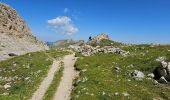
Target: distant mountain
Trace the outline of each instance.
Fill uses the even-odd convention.
[[[52,48],[65,48],[70,46],[71,45],[83,45],[84,44],[84,40],[76,40],[78,41],[70,39],[66,39],[64,40],[59,40],[55,42],[46,42],[47,45]]]
[[[17,14],[16,10],[15,10],[9,6],[5,4],[1,3],[0,4],[0,60],[4,60],[8,58],[10,58],[10,56],[25,54],[25,53],[38,51],[43,50],[49,49],[48,48],[48,46],[43,43],[43,42],[36,39],[37,38],[33,36],[25,21]]]

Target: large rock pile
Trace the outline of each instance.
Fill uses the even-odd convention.
[[[97,53],[108,53],[119,54],[123,56],[126,56],[130,53],[128,52],[123,50],[117,47],[111,46],[107,46],[101,47],[99,46],[93,47],[89,45],[77,46],[71,46],[73,45],[69,46],[69,48],[71,48],[80,53],[84,56],[90,56]]]
[[[11,56],[8,54],[14,53],[12,54],[19,55],[24,54],[24,53],[37,51],[44,50],[48,49],[48,46],[47,46],[42,42],[36,39],[37,38],[33,36],[30,30],[27,26],[25,22],[18,16],[16,11],[7,5],[2,3],[0,3],[0,60],[3,60],[8,58]]]
[[[160,66],[155,69],[153,73],[154,75],[154,79],[158,80],[158,82],[163,83],[169,83],[170,81],[170,62],[166,63],[168,62],[162,61],[160,62]]]

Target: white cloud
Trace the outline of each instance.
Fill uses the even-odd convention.
[[[64,13],[68,13],[69,11],[69,9],[68,8],[64,8]]]
[[[60,16],[58,17],[54,18],[56,19],[52,19],[47,21],[50,27],[54,29],[55,29],[56,32],[59,33],[70,35],[72,35],[74,33],[78,32],[78,28],[77,28],[71,23],[72,21],[69,17],[65,16]]]

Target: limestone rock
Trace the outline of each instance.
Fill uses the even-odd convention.
[[[166,84],[170,82],[170,62],[168,63],[164,61],[162,61],[161,63],[160,61],[160,66],[159,66],[155,69],[153,73],[154,75],[154,79],[158,80],[159,83],[163,83]]]
[[[161,67],[164,68],[166,68],[168,64],[167,62],[163,61],[161,63]]]
[[[147,75],[147,77],[152,78],[154,78],[154,74],[152,73],[151,73]]]
[[[143,73],[143,72],[136,70],[134,70],[131,74],[134,79],[136,80],[140,80],[144,78],[145,76]]]
[[[86,43],[90,45],[98,43],[102,40],[109,40],[109,36],[106,34],[102,33],[94,37]]]
[[[0,4],[0,61],[11,57],[8,54],[12,53],[17,55],[21,55],[29,52],[33,52],[42,50],[46,50],[49,48],[43,42],[36,39],[37,38],[33,36],[25,21],[17,14],[16,10],[15,10],[9,6],[5,4],[1,3]]]
[[[162,83],[167,84],[168,82],[163,75],[158,81],[160,83]]]
[[[5,90],[6,89],[11,87],[11,85],[7,83],[7,84],[4,85]]]

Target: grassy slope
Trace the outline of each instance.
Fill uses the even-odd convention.
[[[43,98],[43,100],[52,100],[52,98],[53,98],[58,86],[60,81],[63,74],[64,67],[63,66],[63,62],[59,70],[59,71],[56,72],[53,80],[51,84],[50,85],[50,86],[46,92]]]
[[[93,56],[81,58],[79,58],[75,65],[76,69],[80,70],[82,71],[79,78],[75,81],[75,87],[72,92],[72,99],[74,100],[78,99],[79,100],[120,100],[125,99],[125,100],[129,98],[131,100],[152,100],[153,98],[160,99],[170,99],[170,91],[169,86],[159,86],[155,85],[150,81],[152,80],[145,79],[142,81],[136,81],[130,77],[129,73],[130,73],[135,69],[137,69],[143,71],[146,75],[154,70],[155,67],[159,66],[159,63],[155,61],[156,58],[160,56],[165,56],[167,57],[167,61],[170,61],[170,52],[167,50],[170,50],[170,46],[160,46],[152,47],[145,45],[141,45],[139,46],[135,46],[125,47],[122,49],[129,50],[132,54],[127,57],[123,57],[119,55],[109,54],[100,54]],[[113,67],[117,67],[117,66],[121,68],[121,72],[119,73],[113,72]],[[123,96],[122,92],[126,92],[131,95],[128,97]],[[113,95],[116,93],[120,94],[117,96]],[[132,65],[135,67],[130,67],[130,65]],[[84,69],[88,71],[83,72]]]
[[[69,52],[68,51],[58,50],[52,49],[48,51],[45,52],[49,55],[49,56],[56,59],[60,59],[61,58],[65,55],[69,54]]]
[[[25,55],[20,56],[4,61],[0,62],[0,100],[29,100],[32,95],[32,94],[37,88],[41,81],[46,75],[52,63],[52,59],[50,58],[55,58],[60,57],[68,53],[69,52],[67,52],[51,50],[46,52],[41,52],[29,53]],[[11,84],[11,88],[7,89],[4,89],[4,85],[7,83],[9,83]],[[14,80],[10,80],[11,77]],[[8,79],[5,79],[6,78]]]

